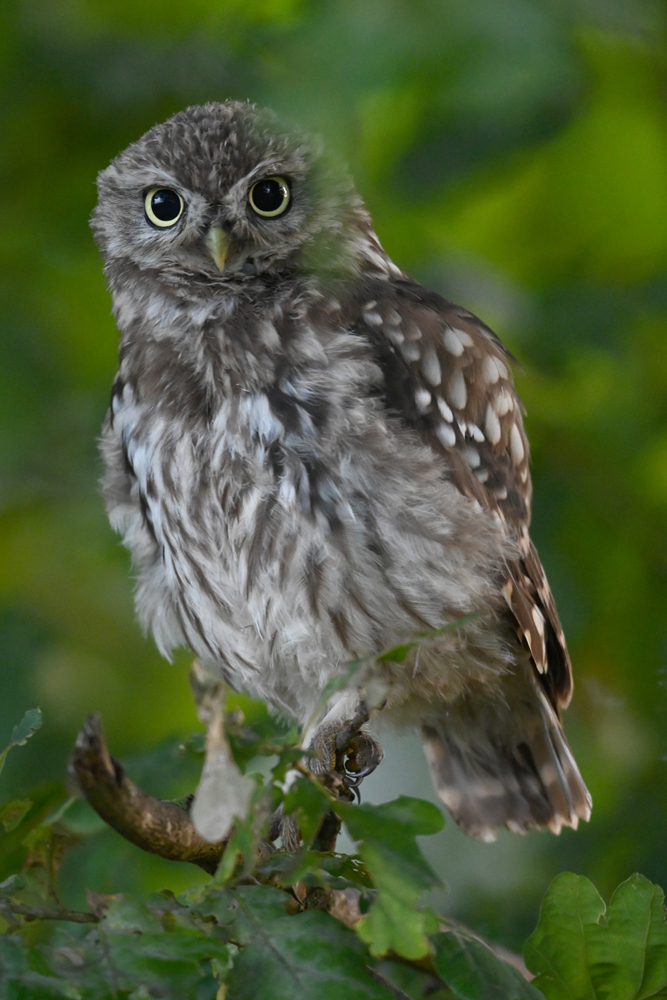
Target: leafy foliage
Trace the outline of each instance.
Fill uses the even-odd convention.
[[[225,726],[237,765],[253,780],[255,790],[247,817],[239,821],[214,878],[180,893],[163,891],[143,897],[89,892],[86,910],[68,910],[59,900],[58,871],[67,849],[82,838],[99,836],[99,826],[81,821],[80,804],[68,798],[35,821],[17,801],[0,808],[7,821],[0,839],[22,835],[25,869],[0,883],[0,1000],[64,997],[74,1000],[108,1000],[125,997],[135,1000],[250,1000],[265,996],[277,1000],[406,1000],[540,1000],[642,1000],[667,995],[667,938],[662,891],[638,875],[619,886],[607,910],[590,881],[568,873],[558,877],[545,897],[537,928],[526,944],[526,961],[537,977],[532,983],[474,934],[423,906],[422,894],[440,883],[423,856],[416,838],[435,834],[442,825],[442,813],[426,801],[405,797],[378,806],[338,800],[303,767],[297,732],[272,719],[262,704],[234,696],[229,700]],[[272,812],[279,807],[298,818],[304,837],[303,847],[295,853],[271,849],[265,840]],[[353,856],[311,849],[321,822],[334,810],[358,846]],[[15,729],[14,744],[21,745],[31,732],[25,721]],[[266,776],[251,769],[269,753],[273,764]],[[202,758],[202,740],[193,736],[186,751]],[[288,767],[296,777],[285,783]]]
[[[42,726],[42,717],[41,712],[38,708],[27,711],[20,723],[13,728],[9,743],[5,749],[0,753],[0,773],[2,772],[8,754],[12,748],[25,745],[28,740]]]
[[[554,880],[544,899],[537,928],[525,944],[524,953],[528,966],[537,976],[535,983],[549,1000],[601,1000],[606,997],[618,1000],[647,1000],[651,997],[667,996],[667,926],[665,919],[663,891],[640,875],[634,875],[618,887],[607,908],[592,883],[582,876],[564,872]]]
[[[542,994],[514,967],[506,962],[499,961],[496,955],[482,942],[461,928],[457,928],[434,935],[433,942],[435,968],[448,985],[455,996],[461,1000],[536,1000],[541,1000]]]
[[[589,875],[605,897],[634,869],[667,886],[664,693],[660,689],[667,637],[667,198],[667,129],[663,5],[657,0],[465,0],[372,0],[217,0],[163,1],[159,16],[150,0],[3,0],[0,11],[0,544],[0,749],[25,709],[39,702],[48,718],[38,741],[9,756],[2,776],[7,798],[24,799],[28,788],[43,782],[25,821],[38,822],[60,799],[67,755],[84,715],[101,707],[111,744],[134,767],[174,733],[170,755],[196,723],[183,658],[169,668],[133,620],[129,564],[107,524],[98,490],[99,466],[95,446],[117,360],[117,339],[99,259],[88,228],[96,173],[146,128],[190,103],[233,97],[262,104],[317,132],[347,160],[383,244],[401,267],[494,326],[520,361],[518,388],[527,405],[535,487],[533,533],[554,590],[575,665],[576,695],[567,716],[568,734],[596,804],[593,823],[573,836],[479,845],[447,828],[430,860],[451,887],[447,910],[518,947],[552,877],[566,867]],[[83,884],[142,893],[166,885],[179,892],[193,876],[133,851],[109,831],[85,838],[66,855],[59,885],[69,904],[83,906]],[[170,798],[191,791],[185,756],[150,778]],[[22,825],[4,838],[0,864],[5,874],[20,865]],[[413,794],[419,747],[407,767],[392,769],[393,794]]]
[[[403,797],[379,806],[342,804],[337,807],[351,836],[359,843],[359,857],[370,873],[377,892],[377,898],[358,930],[373,955],[382,955],[390,951],[407,958],[421,958],[430,951],[426,933],[437,931],[438,921],[431,910],[416,908],[422,893],[440,882],[426,862],[415,840],[416,836],[434,834],[443,826],[443,816],[436,807],[422,800]]]

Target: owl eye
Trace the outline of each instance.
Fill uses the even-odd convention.
[[[180,195],[171,189],[153,188],[146,193],[145,200],[145,210],[148,220],[156,226],[162,228],[167,228],[173,226],[181,216],[184,208],[184,203]]]
[[[256,213],[263,217],[275,217],[283,214],[289,206],[291,197],[289,186],[285,179],[279,176],[272,176],[258,181],[250,188],[248,197],[251,206]]]

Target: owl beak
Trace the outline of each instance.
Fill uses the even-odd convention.
[[[209,231],[205,239],[205,243],[219,270],[223,271],[229,247],[229,240],[227,236],[220,226],[214,224]]]

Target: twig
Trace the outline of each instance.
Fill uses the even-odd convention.
[[[175,803],[155,798],[138,788],[129,778],[121,765],[110,756],[106,743],[99,713],[89,715],[78,736],[70,763],[70,769],[81,791],[89,803],[104,821],[129,841],[146,851],[170,860],[190,862],[213,874],[216,870],[228,838],[216,843],[209,843],[198,834],[187,812]]]
[[[58,920],[79,923],[98,923],[100,918],[94,914],[81,911],[58,909],[49,909],[35,908],[3,900],[1,907],[8,910],[12,913],[24,916],[27,921],[40,920]]]

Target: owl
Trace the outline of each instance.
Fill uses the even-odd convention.
[[[493,331],[474,315],[411,279],[386,254],[346,171],[325,153],[320,142],[249,104],[231,101],[188,108],[149,130],[101,171],[92,226],[103,257],[120,339],[120,359],[102,439],[107,515],[133,556],[138,617],[165,656],[185,645],[232,688],[266,700],[274,711],[300,721],[324,768],[347,754],[358,780],[378,763],[382,753],[369,733],[346,739],[368,715],[367,691],[381,691],[382,716],[419,729],[436,791],[457,822],[472,836],[490,840],[499,825],[518,832],[545,827],[555,832],[590,816],[591,800],[561,728],[560,713],[572,694],[571,666],[555,604],[529,531],[531,488],[528,445],[507,351]],[[326,685],[352,660],[367,658],[363,682],[353,678],[322,706]],[[373,655],[427,633],[402,663]]]

